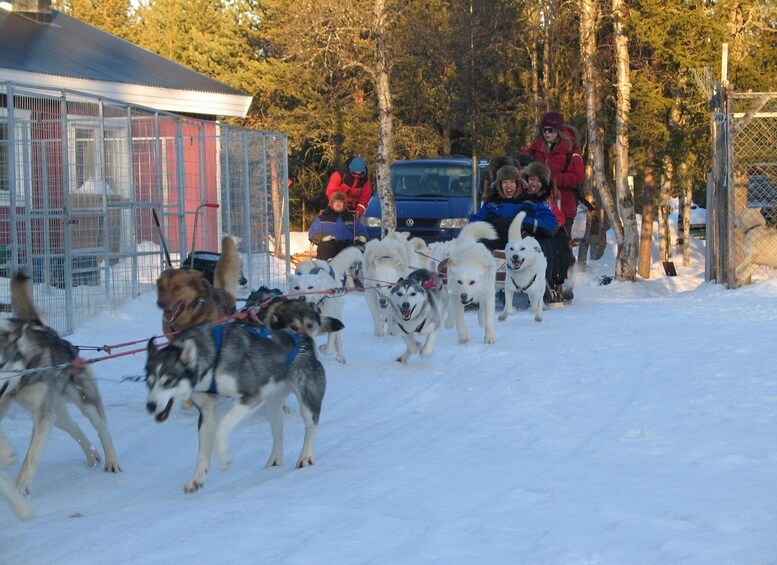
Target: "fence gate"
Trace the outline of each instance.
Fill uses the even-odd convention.
[[[713,167],[707,199],[707,280],[714,280],[733,288],[750,283],[752,279],[777,277],[777,271],[767,266],[759,266],[751,273],[747,270],[737,272],[745,257],[745,233],[751,224],[741,224],[746,215],[755,213],[758,208],[766,226],[777,227],[777,92],[759,93],[741,93],[731,92],[721,85],[717,85],[713,103],[713,126],[714,134]],[[751,250],[757,244],[762,250],[761,255],[764,261],[777,265],[777,237],[773,246],[767,238],[754,241],[752,236],[748,239]]]

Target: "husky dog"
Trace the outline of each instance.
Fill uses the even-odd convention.
[[[413,245],[408,242],[407,235],[391,231],[387,236],[380,240],[369,240],[365,247],[363,260],[366,285],[364,294],[373,319],[374,327],[374,335],[379,337],[384,335],[384,323],[388,321],[388,310],[390,289],[400,278],[405,276],[409,273],[412,256]]]
[[[272,330],[259,326],[234,322],[221,324],[207,322],[177,333],[165,348],[157,348],[152,337],[148,345],[148,356],[145,368],[148,388],[147,409],[159,423],[168,419],[175,404],[190,398],[200,411],[198,456],[194,476],[184,484],[184,492],[191,493],[202,487],[207,477],[214,444],[221,468],[228,468],[232,462],[228,441],[231,431],[260,405],[265,405],[273,436],[273,448],[266,467],[283,465],[283,423],[282,408],[285,398],[292,393],[297,397],[305,427],[303,446],[295,468],[313,465],[313,449],[326,383],[324,368],[316,357],[315,344],[310,336]],[[217,424],[215,404],[219,395],[235,398],[233,406]]]
[[[521,233],[522,223],[526,213],[522,211],[518,213],[511,223],[508,233],[508,243],[505,249],[505,257],[507,273],[507,279],[505,283],[505,306],[499,317],[499,321],[504,321],[509,315],[515,313],[515,309],[513,305],[513,296],[516,292],[528,294],[531,309],[535,316],[535,321],[542,322],[543,298],[546,287],[545,275],[547,266],[547,261],[537,240],[530,236],[522,238]]]
[[[469,340],[464,318],[464,310],[467,305],[478,303],[478,322],[481,327],[485,326],[484,342],[492,345],[495,341],[494,326],[495,308],[496,260],[491,253],[479,240],[484,239],[492,240],[497,238],[496,229],[488,222],[474,222],[464,227],[451,247],[447,267],[447,286],[452,296],[446,327],[450,328],[456,326],[460,343],[465,343]]]
[[[358,246],[351,246],[344,249],[334,257],[329,260],[331,266],[344,287],[351,289],[358,288],[363,288],[363,252]]]
[[[737,284],[746,284],[757,267],[761,265],[777,269],[777,229],[767,226],[759,208],[749,208],[745,207],[737,216],[735,222],[736,227],[744,232],[743,242],[744,258],[736,268],[735,272]]]
[[[431,355],[437,336],[444,322],[448,303],[448,294],[436,274],[426,269],[417,269],[409,274],[407,279],[402,278],[392,287],[390,295],[390,307],[391,322],[407,345],[405,352],[395,360],[406,364],[411,356],[419,351],[423,358]],[[415,334],[428,336],[422,348],[415,338]]]
[[[163,312],[162,323],[164,334],[182,330],[204,321],[216,321],[234,313],[236,300],[237,286],[241,276],[242,262],[232,237],[224,237],[221,242],[222,250],[215,268],[213,286],[202,272],[186,267],[165,269],[157,280],[157,305]]]
[[[120,469],[111,436],[107,426],[105,411],[93,374],[88,366],[76,362],[78,350],[67,341],[59,337],[53,329],[43,323],[33,301],[29,277],[17,272],[11,282],[11,300],[15,317],[0,320],[0,368],[5,371],[20,371],[0,384],[0,421],[6,413],[13,399],[30,411],[33,417],[33,430],[29,448],[17,480],[17,488],[25,494],[29,494],[34,476],[54,425],[68,433],[83,450],[89,466],[97,466],[101,457],[84,433],[70,417],[66,403],[75,404],[95,427],[105,454],[105,471],[117,473]]]
[[[327,316],[321,316],[319,309],[314,304],[304,301],[291,299],[281,296],[277,296],[270,301],[265,308],[260,309],[256,319],[271,329],[282,330],[294,333],[304,333],[314,338],[325,333],[330,334],[341,330],[345,327],[340,320]]]
[[[12,481],[4,472],[0,471],[0,496],[7,500],[18,517],[24,520],[31,520],[34,516],[34,510],[32,506],[15,487]],[[11,448],[7,443],[5,438],[0,432],[0,463],[10,465],[13,461],[13,452]]]
[[[331,263],[318,259],[311,259],[300,264],[295,271],[290,283],[290,295],[298,295],[299,300],[305,301],[317,308],[323,319],[330,318],[341,321],[344,307],[344,296],[335,290],[341,287],[340,282],[342,273],[336,271]],[[338,362],[345,363],[346,359],[343,352],[341,331],[330,328],[327,338],[327,343],[320,347],[320,351],[325,354],[335,353]],[[338,256],[348,252],[350,248],[345,248]],[[353,248],[358,254],[362,253],[358,249]]]

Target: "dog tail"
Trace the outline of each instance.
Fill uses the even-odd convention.
[[[349,271],[350,267],[355,263],[362,263],[363,259],[363,253],[357,246],[351,246],[344,249],[329,261],[330,264],[336,274],[336,278],[340,278]]]
[[[33,298],[30,277],[22,271],[18,271],[14,275],[11,282],[11,302],[13,314],[20,319],[31,322],[42,323],[42,317],[35,306]]]
[[[508,233],[508,237],[509,241],[521,239],[522,226],[523,220],[526,216],[526,212],[520,211],[516,216],[511,223],[509,229]]]
[[[222,289],[226,291],[236,298],[237,296],[237,287],[240,279],[242,267],[242,262],[233,239],[229,236],[225,236],[222,240],[221,245],[221,253],[214,272],[214,287]]]
[[[481,239],[494,240],[498,237],[496,230],[491,223],[483,221],[477,221],[466,225],[460,232],[457,238],[458,241],[477,241]]]

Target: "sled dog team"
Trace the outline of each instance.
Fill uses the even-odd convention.
[[[387,332],[402,337],[407,349],[397,360],[405,364],[415,352],[429,357],[442,324],[457,329],[460,343],[468,340],[464,308],[479,303],[478,322],[485,327],[485,343],[494,343],[494,324],[496,260],[478,239],[495,237],[493,227],[480,221],[465,228],[456,240],[433,250],[399,232],[368,243],[363,254],[355,247],[347,248],[329,262],[312,259],[298,266],[285,296],[264,287],[248,296],[243,316],[232,318],[241,265],[233,240],[225,237],[212,284],[200,271],[169,267],[157,280],[157,303],[162,312],[162,327],[170,339],[167,345],[160,348],[153,338],[149,341],[145,369],[148,392],[146,408],[158,423],[166,420],[178,404],[192,403],[200,412],[199,447],[193,476],[183,486],[188,494],[202,487],[207,477],[213,449],[222,468],[230,466],[229,434],[260,405],[265,405],[273,440],[267,467],[283,465],[283,412],[288,410],[283,401],[294,393],[306,430],[296,468],[314,464],[314,443],[326,385],[325,371],[318,357],[314,337],[324,332],[329,336],[320,351],[345,364],[342,343],[343,294],[332,291],[363,276],[366,300],[373,317],[377,337]],[[98,466],[102,457],[68,413],[67,403],[76,405],[96,429],[104,452],[104,471],[121,472],[96,381],[88,364],[80,360],[77,349],[45,324],[33,301],[30,279],[22,273],[16,273],[11,283],[12,318],[0,319],[0,421],[14,400],[31,412],[34,428],[16,485],[0,470],[0,494],[21,519],[31,519],[35,511],[23,495],[29,493],[53,425],[67,432],[81,448],[89,466]],[[517,289],[527,290],[526,277],[543,279],[544,266],[529,238],[520,239],[520,227],[515,241],[509,241],[508,269]],[[215,407],[219,395],[234,399],[233,407],[217,422]],[[14,453],[0,432],[0,463],[11,464]],[[448,290],[432,263],[447,261]],[[430,269],[413,265],[424,255],[430,258]],[[541,320],[541,299],[534,319]],[[513,312],[510,303],[499,318]],[[427,337],[422,345],[416,337]]]

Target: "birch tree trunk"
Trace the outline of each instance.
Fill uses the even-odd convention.
[[[618,209],[623,225],[624,238],[618,249],[615,275],[618,280],[636,281],[636,268],[639,255],[639,233],[637,227],[632,187],[628,183],[628,175],[629,145],[628,128],[630,108],[630,61],[628,51],[628,40],[623,29],[623,0],[612,0],[613,25],[617,75],[617,96],[616,103],[614,157],[615,173],[615,181]]]
[[[668,221],[668,217],[670,212],[670,195],[672,182],[673,170],[671,160],[669,156],[663,157],[663,169],[660,189],[658,219],[659,245],[659,258],[662,262],[669,261],[671,256],[671,238]]]
[[[642,218],[640,245],[640,251],[638,271],[639,276],[645,279],[650,278],[652,259],[653,227],[656,214],[656,204],[657,190],[654,165],[651,151],[649,154],[649,158],[644,171]]]
[[[393,109],[389,78],[389,68],[386,41],[386,34],[388,33],[387,14],[384,0],[375,0],[375,24],[374,29],[375,45],[376,89],[378,105],[379,123],[379,132],[376,163],[376,186],[381,203],[382,219],[382,237],[389,232],[396,229],[396,209],[390,182],[390,173],[389,168],[393,152]]]
[[[599,17],[596,0],[580,0],[580,52],[583,69],[583,85],[585,96],[586,116],[588,137],[593,166],[593,187],[596,191],[614,229],[619,247],[624,239],[623,228],[617,213],[613,200],[606,183],[604,168],[604,150],[598,117],[600,89],[598,83],[598,73],[595,66],[596,42],[596,34]]]
[[[684,266],[690,266],[690,226],[691,194],[691,181],[686,162],[682,162],[677,168],[677,178],[679,202],[677,233],[677,252],[682,253]]]

